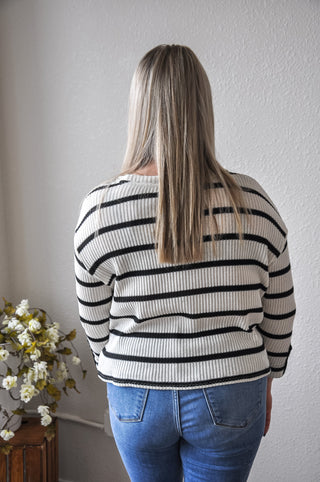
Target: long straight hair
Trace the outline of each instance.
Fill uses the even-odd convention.
[[[205,70],[192,50],[186,46],[176,45],[159,45],[145,54],[135,70],[131,84],[129,100],[127,147],[120,175],[135,172],[155,162],[158,170],[159,185],[157,214],[155,229],[155,242],[159,263],[183,263],[201,260],[203,255],[204,210],[209,209],[209,222],[213,251],[215,252],[215,235],[218,231],[218,223],[211,210],[214,204],[217,189],[210,188],[210,183],[214,181],[222,184],[226,197],[232,206],[231,214],[235,219],[240,240],[242,237],[242,224],[240,214],[240,206],[245,209],[241,189],[231,174],[218,163],[215,153],[214,122],[211,89]]]

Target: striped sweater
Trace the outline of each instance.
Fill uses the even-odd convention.
[[[243,216],[244,240],[240,242],[231,208],[221,184],[217,182],[210,184],[210,189],[215,189],[216,203],[212,208],[220,230],[215,236],[217,252],[213,255],[209,225],[209,210],[204,211],[203,256],[201,262],[181,264],[158,263],[154,234],[158,192],[158,176],[127,174],[94,189],[84,198],[74,237],[76,286],[80,319],[94,357],[100,379],[119,385],[163,389],[191,389],[254,380],[264,376],[278,378],[284,374],[291,349],[292,326],[295,313],[295,304],[287,241],[287,229],[274,204],[258,182],[246,175],[232,174],[242,187],[244,201],[251,211],[248,217]]]

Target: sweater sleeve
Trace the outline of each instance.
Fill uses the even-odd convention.
[[[88,341],[94,360],[97,366],[100,353],[107,343],[109,338],[109,318],[113,295],[115,277],[111,263],[105,263],[103,270],[93,273],[92,269],[92,265],[99,255],[99,251],[93,241],[94,234],[96,229],[94,214],[99,203],[99,191],[94,190],[93,193],[86,196],[82,204],[78,221],[74,236],[74,262],[76,291],[80,321]],[[100,241],[99,246],[107,252],[109,247],[101,244]]]
[[[75,268],[76,290],[80,320],[92,352],[94,360],[97,365],[100,352],[107,343],[109,338],[109,316],[113,293],[113,280],[114,276],[110,275],[108,283],[106,284],[91,275],[75,251],[74,262]]]
[[[288,358],[292,349],[291,342],[293,322],[296,310],[293,284],[287,240],[280,255],[274,259],[269,267],[269,284],[262,301],[263,304],[264,318],[258,328],[263,337],[269,360],[271,371],[269,377],[274,378],[279,378],[283,376],[286,370]]]

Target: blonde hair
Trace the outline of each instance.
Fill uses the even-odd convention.
[[[214,130],[214,119],[210,84],[204,68],[192,50],[186,46],[176,45],[159,45],[145,54],[135,70],[131,84],[129,102],[127,147],[120,175],[133,173],[155,162],[158,170],[159,182],[158,204],[155,231],[155,245],[160,263],[181,263],[202,260],[203,248],[204,209],[209,209],[209,222],[213,249],[215,253],[215,235],[218,231],[218,223],[210,209],[213,205],[217,189],[210,189],[210,182],[215,181],[222,185],[225,194],[231,205],[240,239],[242,239],[242,224],[240,214],[240,208],[243,204],[241,189],[231,174],[218,163],[215,153]]]

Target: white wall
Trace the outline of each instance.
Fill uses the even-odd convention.
[[[3,170],[5,157],[5,138],[3,118],[1,115],[2,110],[1,99],[0,95],[0,293],[1,309],[3,306],[1,297],[9,298],[10,294],[9,295],[10,284],[8,267],[7,238],[7,226],[6,221],[5,214],[4,199],[5,201],[4,186],[5,186],[4,181]],[[1,90],[0,93],[1,96]]]
[[[76,343],[88,372],[87,381],[78,383],[82,396],[76,394],[60,404],[62,410],[102,424],[106,401],[104,384],[97,379],[86,340],[79,326],[74,286],[72,250],[73,232],[81,199],[90,188],[117,172],[121,164],[125,148],[127,102],[131,77],[138,62],[145,52],[160,43],[177,43],[191,46],[203,64],[211,81],[215,113],[217,149],[220,161],[230,170],[242,172],[256,177],[275,201],[289,229],[289,241],[297,304],[297,313],[292,352],[285,377],[273,383],[274,408],[270,432],[263,441],[249,481],[314,482],[320,480],[320,437],[318,428],[320,420],[319,337],[318,325],[319,311],[319,168],[320,2],[313,0],[150,0],[2,0],[0,4],[0,84],[2,128],[0,158],[3,162],[1,195],[5,203],[5,213],[0,211],[1,226],[6,215],[7,246],[1,229],[0,241],[2,281],[7,283],[6,268],[11,274],[11,284],[3,285],[14,303],[27,296],[34,305],[44,307],[64,329],[79,328]],[[96,429],[60,421],[60,473],[62,479],[80,482],[116,481],[128,481],[112,440]]]

